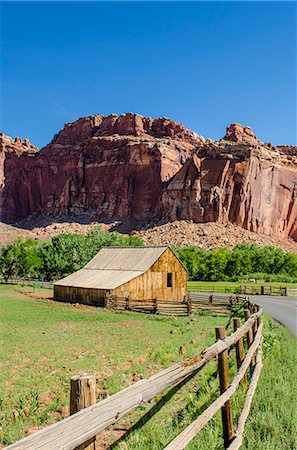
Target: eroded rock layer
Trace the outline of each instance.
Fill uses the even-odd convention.
[[[217,142],[200,137],[180,124],[165,118],[154,120],[129,113],[121,116],[112,115],[107,117],[101,115],[82,118],[64,127],[54,138],[52,142],[40,151],[27,141],[13,140],[2,134],[0,138],[0,218],[8,222],[15,222],[36,213],[79,215],[92,212],[102,220],[128,219],[139,224],[160,218],[170,221],[186,219],[200,222],[234,223],[251,231],[284,238],[291,237],[297,241],[297,148],[288,146],[276,147],[260,142],[250,128],[235,124],[228,127],[225,137]]]

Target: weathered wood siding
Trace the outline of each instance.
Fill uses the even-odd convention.
[[[187,272],[171,250],[167,249],[153,265],[148,271],[134,279],[112,290],[93,289],[87,288],[73,287],[54,285],[54,298],[61,301],[76,303],[81,303],[89,305],[98,305],[103,306],[107,295],[110,295],[121,298],[128,298],[132,300],[153,299],[168,301],[180,302],[184,300],[186,295],[187,281]],[[172,287],[167,287],[167,274],[172,273]]]
[[[73,303],[82,303],[88,305],[98,305],[103,306],[105,301],[106,294],[107,290],[94,289],[73,287],[54,285],[54,297],[56,300]]]
[[[119,297],[128,297],[132,300],[143,299],[151,299],[155,298],[159,300],[180,302],[184,300],[186,294],[187,282],[187,272],[179,261],[170,249],[167,249],[147,272],[132,280],[120,286],[112,291],[112,295]],[[167,287],[167,274],[172,273],[172,287]]]

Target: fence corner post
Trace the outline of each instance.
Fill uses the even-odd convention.
[[[84,374],[83,375],[73,376],[70,381],[70,415],[72,415],[87,407],[91,406],[96,403],[96,379],[94,375]],[[93,437],[84,443],[78,446],[75,450],[95,450],[95,445],[96,437]]]
[[[232,414],[230,400],[228,400],[221,409],[222,415],[222,419],[224,440],[224,444],[225,448],[229,445],[234,436],[232,420]],[[222,395],[229,386],[230,382],[229,374],[229,370],[228,349],[218,354],[218,366],[220,385],[220,391]],[[224,340],[226,337],[226,331],[225,327],[215,327],[216,339]]]

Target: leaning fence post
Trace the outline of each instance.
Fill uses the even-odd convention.
[[[247,342],[248,348],[252,345],[253,339],[253,330],[251,325],[247,333]],[[250,315],[250,310],[245,310],[244,313],[245,321],[247,321],[249,319]],[[254,354],[251,360],[250,369],[252,373],[253,369],[253,368],[255,364],[255,356]]]
[[[245,355],[244,349],[243,338],[240,338],[236,344],[235,343],[236,352],[237,368],[239,369],[244,359]],[[233,320],[233,324],[234,332],[241,326],[239,318],[234,318]],[[243,382],[246,383],[247,380],[246,373],[243,378]]]
[[[218,354],[218,365],[220,384],[220,391],[222,395],[229,386],[230,382],[229,377],[229,368],[228,353],[228,349]],[[228,400],[221,409],[222,413],[223,432],[224,438],[224,444],[226,448],[229,445],[234,435],[233,431],[232,416],[230,400]],[[216,335],[216,339],[224,340],[226,337],[226,331],[225,327],[215,327]]]
[[[83,374],[85,375],[75,376],[71,378],[70,393],[70,415],[72,415],[87,407],[88,407],[96,403],[96,379],[94,375]],[[95,450],[95,443],[96,437],[94,437],[74,449],[76,450]]]

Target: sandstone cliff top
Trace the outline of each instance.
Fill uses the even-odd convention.
[[[165,117],[154,119],[131,113],[119,115],[113,114],[107,116],[97,115],[80,118],[73,122],[67,123],[46,148],[50,149],[51,145],[68,147],[85,143],[92,139],[117,139],[126,138],[132,140],[153,140],[160,139],[178,141],[193,146],[193,152],[195,151],[201,156],[218,158],[219,157],[242,160],[249,158],[252,154],[260,159],[276,164],[284,164],[297,169],[297,147],[284,145],[275,147],[270,144],[266,144],[259,140],[250,127],[235,123],[227,127],[225,136],[219,141],[204,138],[184,127],[184,125]],[[0,149],[19,155],[23,153],[34,154],[39,150],[25,138],[23,142],[19,137],[13,139],[0,132]]]
[[[166,138],[197,144],[205,140],[195,133],[187,129],[181,124],[165,117],[153,119],[130,113],[120,115],[112,114],[108,116],[100,115],[90,116],[78,119],[74,122],[65,124],[64,128],[54,137],[52,143],[66,145],[71,145],[79,143],[94,137],[123,136],[136,137],[140,138],[142,137],[154,139],[159,138]]]
[[[5,149],[6,152],[12,152],[20,155],[21,154],[25,152],[35,154],[39,150],[37,146],[35,146],[27,139],[25,138],[22,142],[22,138],[17,137],[14,139],[8,136],[3,133],[0,133],[0,150]]]

